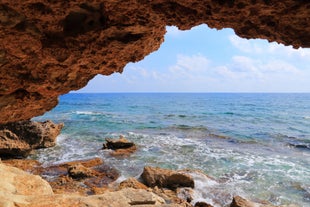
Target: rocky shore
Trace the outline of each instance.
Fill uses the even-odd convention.
[[[190,170],[181,170],[177,171],[148,166],[145,167],[142,174],[139,178],[129,178],[119,183],[117,179],[119,175],[116,169],[104,165],[104,161],[98,158],[69,162],[51,166],[44,167],[38,162],[34,160],[5,160],[0,163],[0,174],[3,179],[0,180],[0,206],[13,207],[35,207],[60,206],[65,207],[82,206],[97,207],[107,206],[118,207],[122,206],[157,207],[212,207],[212,205],[202,201],[193,202],[195,198],[195,181],[191,175],[194,173],[202,174],[201,172]],[[231,202],[230,207],[253,207],[257,206],[266,207],[275,207],[268,203],[255,203],[239,196],[235,196]],[[203,175],[209,179],[213,179],[205,175]],[[292,207],[295,205],[288,205]]]
[[[138,206],[142,207],[146,206],[185,207],[204,207],[221,206],[216,203],[209,203],[199,197],[199,189],[195,187],[197,185],[195,178],[199,177],[200,181],[206,184],[218,181],[199,171],[191,170],[172,170],[149,166],[145,166],[140,177],[133,178],[133,177],[122,180],[117,169],[108,165],[101,158],[96,158],[85,160],[79,160],[52,165],[44,166],[36,160],[24,159],[12,159],[16,157],[21,158],[27,156],[34,149],[49,147],[56,145],[56,138],[59,134],[64,124],[55,124],[50,121],[42,122],[23,121],[23,122],[12,123],[0,126],[0,158],[12,158],[0,161],[0,175],[2,179],[0,181],[0,206],[11,207],[17,207],[73,206],[94,206],[92,207],[107,206],[115,207],[122,206]],[[113,139],[107,138],[103,146],[102,150],[110,150],[111,156],[128,156],[136,151],[137,146],[122,136],[118,139]],[[267,202],[255,203],[239,196],[235,196],[232,200],[230,206],[235,207],[274,206]]]

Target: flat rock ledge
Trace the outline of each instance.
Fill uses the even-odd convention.
[[[64,125],[64,123],[56,124],[49,120],[42,122],[37,122],[28,120],[26,121],[22,121],[16,122],[0,125],[0,157],[3,158],[21,157],[25,157],[29,155],[33,149],[46,148],[54,146],[56,143],[56,139]]]

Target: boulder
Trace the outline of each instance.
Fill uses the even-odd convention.
[[[107,143],[103,144],[103,149],[110,149],[114,150],[119,149],[125,149],[135,146],[135,144],[134,143],[129,141],[125,138],[122,136],[120,136],[119,139],[112,139],[108,138],[107,137],[106,142]]]
[[[22,121],[0,125],[0,157],[25,157],[34,149],[45,148],[54,146],[56,143],[56,139],[64,125],[62,124],[54,124],[52,121],[38,122],[28,120],[26,121]]]
[[[32,149],[28,143],[22,140],[20,140],[18,136],[12,132],[8,130],[5,129],[0,131],[0,157],[4,158],[11,157],[25,157],[29,155],[32,150]]]
[[[120,136],[119,139],[112,139],[108,138],[107,137],[105,145],[104,143],[102,149],[109,149],[113,150],[110,154],[113,156],[122,156],[129,155],[136,151],[136,145],[132,142],[128,141],[127,139],[122,136]]]
[[[131,177],[132,178],[129,178],[121,182],[119,186],[119,189],[129,188],[140,189],[145,189],[145,190],[149,188],[143,184],[136,179]]]
[[[141,177],[144,181],[149,187],[153,187],[157,186],[162,188],[166,188],[175,189],[178,187],[189,187],[194,188],[194,182],[193,178],[189,175],[183,172],[171,170],[155,167],[145,166]]]

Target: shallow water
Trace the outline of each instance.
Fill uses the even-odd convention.
[[[39,120],[51,119],[56,122],[64,122],[65,126],[56,147],[40,150],[33,156],[46,164],[93,157],[100,157],[120,170],[123,177],[139,176],[145,165],[149,165],[175,169],[191,168],[201,170],[214,178],[217,182],[210,185],[205,185],[197,180],[200,198],[219,206],[229,204],[233,195],[240,195],[255,200],[267,200],[276,205],[294,203],[303,206],[310,206],[310,94],[69,94],[61,97],[59,105],[52,111],[34,119]],[[106,137],[117,137],[121,134],[138,145],[138,151],[128,158],[117,158],[109,156],[109,151],[100,149]]]

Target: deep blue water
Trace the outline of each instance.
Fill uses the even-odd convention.
[[[199,191],[208,192],[201,194],[201,198],[212,202],[216,205],[224,205],[230,202],[231,197],[237,194],[252,199],[269,201],[277,205],[281,204],[294,203],[303,206],[310,206],[310,94],[286,94],[208,93],[204,94],[182,93],[126,93],[104,94],[79,94],[73,93],[62,96],[57,107],[43,116],[34,119],[39,120],[51,119],[55,122],[65,122],[65,127],[59,138],[57,146],[51,149],[39,150],[34,157],[47,164],[58,162],[95,157],[101,157],[109,163],[119,169],[124,177],[137,176],[142,172],[143,166],[150,165],[178,169],[189,168],[198,169],[212,176],[219,182],[215,185],[209,186],[199,186]],[[111,157],[108,151],[99,150],[106,137],[117,137],[121,134],[136,143],[140,149],[130,157],[122,158]],[[220,198],[219,202],[212,196]]]

